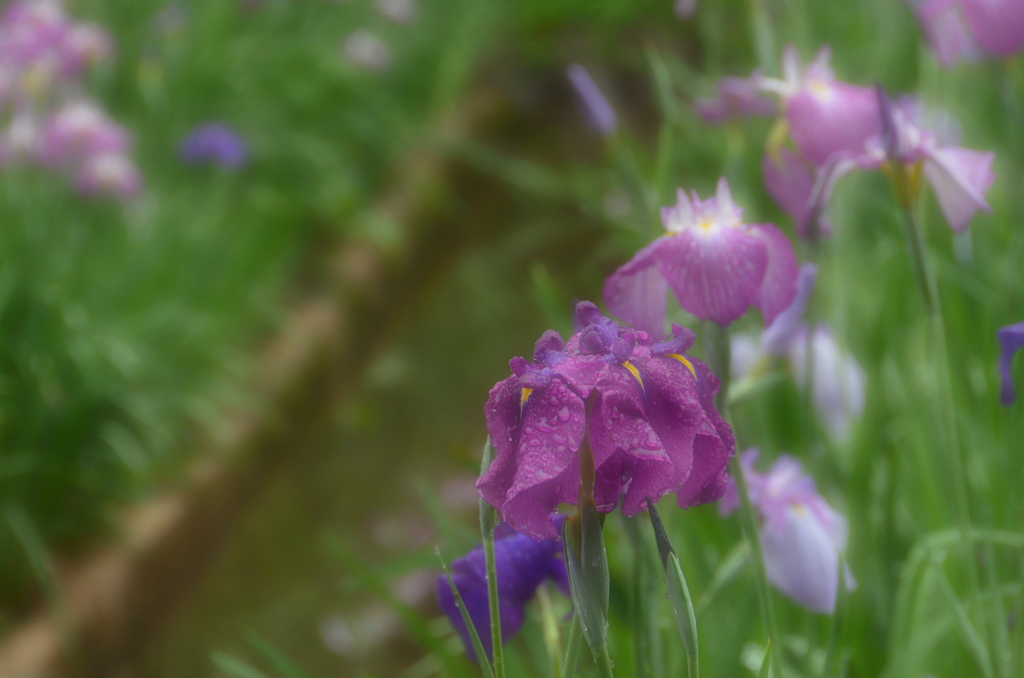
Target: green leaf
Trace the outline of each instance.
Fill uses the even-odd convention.
[[[665,571],[665,578],[674,613],[676,624],[688,658],[689,674],[691,678],[699,677],[699,655],[696,622],[692,601],[688,589],[678,558],[668,538],[653,501],[648,500],[648,509],[661,561]]]
[[[837,566],[838,570],[837,577],[837,588],[832,627],[829,638],[823,672],[823,678],[838,678],[841,674],[841,649],[840,645],[845,612],[847,593],[846,589],[845,574],[846,565],[843,559],[839,557]]]
[[[609,602],[609,579],[607,559],[604,547],[601,522],[594,507],[591,503],[583,505],[580,516],[568,517],[563,524],[563,542],[572,598],[577,617],[588,644],[596,657],[607,645],[607,617]]]
[[[215,652],[211,654],[211,659],[215,666],[228,674],[237,678],[269,678],[267,675],[259,671],[248,664],[232,656],[222,652]]]
[[[497,518],[495,509],[482,499],[479,499],[479,519],[486,566],[489,611],[493,654],[493,669],[496,678],[505,678],[504,650],[502,642],[501,626],[494,543],[494,532]],[[488,436],[483,449],[481,467],[481,476],[487,471],[494,457],[494,449]]]
[[[265,658],[281,678],[313,678],[309,674],[299,668],[277,648],[261,636],[257,634],[252,634],[246,638],[250,644]]]
[[[757,678],[768,678],[770,673],[771,657],[771,641],[769,638],[764,657],[757,675]]]

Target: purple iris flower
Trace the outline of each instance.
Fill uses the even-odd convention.
[[[75,172],[75,183],[79,192],[85,195],[110,195],[126,200],[139,194],[142,189],[142,177],[133,162],[125,153],[101,153],[88,158]]]
[[[500,525],[495,532],[495,564],[497,576],[498,600],[503,644],[519,631],[525,619],[525,608],[541,585],[548,580],[552,580],[566,596],[570,597],[568,580],[560,541],[555,538],[538,540],[515,531],[507,525]],[[493,657],[486,572],[486,559],[482,545],[477,545],[470,552],[454,561],[451,566],[451,575],[489,659]],[[470,660],[476,659],[471,639],[446,577],[442,574],[437,577],[436,592],[439,606],[461,637]],[[547,518],[553,532],[560,533],[564,516],[553,515]]]
[[[121,155],[127,153],[130,145],[129,136],[122,126],[110,119],[101,107],[92,102],[82,100],[69,103],[51,115],[44,124],[40,143],[39,156],[43,163],[56,167],[85,163],[92,157],[99,155]]]
[[[699,318],[725,326],[742,316],[751,305],[759,308],[768,324],[791,302],[796,292],[797,263],[791,244],[785,235],[772,224],[747,224],[742,222],[740,209],[733,201],[725,178],[719,180],[716,197],[703,201],[694,192],[689,196],[680,188],[677,205],[662,208],[662,220],[667,233],[641,250],[607,279],[604,288],[604,299],[612,312],[655,337],[663,332],[666,292],[670,287],[685,310]]]
[[[683,508],[718,500],[727,485],[726,465],[736,449],[732,431],[714,408],[713,399],[720,382],[702,362],[684,354],[694,344],[694,332],[674,325],[672,337],[658,344],[645,332],[626,328],[603,316],[591,302],[580,302],[575,309],[580,329],[564,344],[557,332],[547,331],[536,344],[533,364],[519,357],[510,361],[512,375],[492,388],[486,407],[487,425],[497,456],[477,483],[478,495],[501,512],[503,520],[520,532],[542,540],[558,536],[547,517],[560,503],[579,503],[579,450],[587,437],[593,454],[595,473],[594,500],[597,511],[610,512],[621,503],[624,515],[633,516],[646,508],[647,502],[673,492]]]
[[[1016,395],[1011,370],[1013,358],[1016,352],[1024,348],[1024,322],[1003,327],[998,330],[997,335],[1001,350],[998,366],[1001,385],[1000,394],[1000,403],[1005,406],[1010,406],[1016,401]]]
[[[1019,52],[1024,45],[1024,3],[1019,0],[909,0],[913,8],[925,36],[941,65],[949,67],[959,59],[973,59],[984,53],[994,56],[1008,56]]]
[[[960,0],[960,4],[973,38],[981,49],[994,56],[1008,56],[1019,52],[1024,45],[1024,3],[1019,0]]]
[[[732,337],[732,375],[736,380],[756,373],[773,357],[784,361],[799,386],[806,384],[807,374],[811,376],[811,403],[832,439],[840,441],[847,440],[853,424],[863,412],[865,404],[866,377],[863,370],[854,357],[842,349],[829,329],[823,326],[808,327],[802,319],[815,283],[817,268],[812,264],[805,264],[800,271],[797,296],[789,307],[777,316],[774,322],[762,332],[759,339],[749,335],[737,334]]]
[[[756,75],[750,78],[727,77],[719,80],[715,97],[708,99],[701,99],[694,103],[695,112],[708,124],[719,124],[737,118],[751,116],[774,116],[778,111],[778,106],[771,100],[766,98],[758,86],[759,77]]]
[[[211,122],[199,126],[187,134],[180,144],[179,153],[182,161],[188,164],[214,164],[229,170],[236,170],[245,165],[248,159],[248,150],[242,137],[229,125],[217,122]]]
[[[949,67],[959,59],[972,59],[978,55],[979,49],[966,22],[960,0],[916,0],[911,3],[926,39],[934,51],[940,64]]]
[[[776,107],[762,96],[772,94],[779,97],[782,116],[774,128],[762,166],[767,191],[795,221],[799,237],[810,237],[814,219],[819,232],[828,230],[828,225],[821,220],[812,201],[815,170],[837,154],[860,150],[868,139],[878,134],[879,124],[875,91],[871,89],[838,81],[829,63],[830,49],[822,47],[813,61],[805,67],[793,45],[783,50],[781,78],[766,77],[756,72],[748,78],[725,78],[720,83],[716,99],[700,101],[696,104],[697,114],[710,123],[718,123],[739,115],[772,115]],[[792,140],[794,148],[783,148],[787,137]]]
[[[845,517],[838,513],[818,494],[813,479],[804,473],[799,461],[787,455],[780,456],[766,473],[758,473],[754,468],[759,452],[753,449],[743,453],[742,462],[751,500],[761,519],[759,532],[768,579],[777,588],[798,603],[816,612],[831,614],[834,610],[839,581],[838,570],[847,542],[848,527]],[[719,505],[722,514],[729,514],[739,507],[738,493],[733,483]],[[844,565],[844,580],[848,591],[857,586],[848,566]]]
[[[813,165],[822,165],[836,152],[861,148],[866,140],[877,133],[878,123],[876,96],[872,88],[853,85],[836,80],[834,72],[829,65],[830,48],[822,47],[813,61],[804,68],[796,48],[788,45],[783,52],[782,61],[783,79],[761,77],[757,80],[761,89],[779,95],[782,99],[785,117],[791,138],[804,159]]]
[[[585,120],[594,131],[603,136],[613,135],[617,127],[617,117],[614,110],[588,72],[581,64],[571,64],[567,69],[567,76],[577,96]]]
[[[918,125],[919,109],[911,101],[893,106],[881,90],[878,101],[881,123],[881,133],[869,140],[859,152],[836,154],[818,173],[811,202],[817,206],[823,205],[831,194],[837,181],[855,169],[875,170],[891,165],[898,165],[906,172],[913,195],[899,197],[902,201],[915,199],[922,170],[932,188],[947,223],[957,232],[965,231],[976,211],[991,212],[990,207],[984,196],[996,179],[991,167],[995,154],[942,144],[937,135]]]

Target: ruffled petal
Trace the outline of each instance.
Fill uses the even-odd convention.
[[[486,474],[479,479],[476,485],[479,496],[492,506],[499,509],[504,504],[508,490],[512,483],[516,468],[516,453],[519,447],[520,433],[520,415],[523,390],[517,377],[513,375],[498,383],[491,389],[485,408],[485,418],[489,436],[495,451],[495,456]]]
[[[644,509],[648,497],[655,500],[673,488],[674,468],[660,440],[647,419],[644,387],[627,367],[616,365],[609,370],[597,387],[598,396],[591,413],[589,429],[595,464],[595,503],[599,511],[611,511],[623,498],[623,511],[627,516],[634,515]]]
[[[822,165],[836,152],[858,152],[862,150],[866,141],[879,133],[878,103],[874,92],[871,88],[855,86],[840,82],[811,84],[789,99],[786,105],[786,115],[793,141],[804,157],[814,165]]]
[[[924,170],[946,219],[954,231],[960,232],[966,229],[975,212],[979,210],[987,212],[992,211],[984,196],[996,178],[990,168],[995,154],[954,147],[931,151],[925,163]]]
[[[496,386],[488,403],[488,427],[493,442],[501,439],[501,446],[495,443],[496,457],[491,466],[477,481],[477,490],[482,498],[501,512],[503,519],[517,531],[539,539],[557,537],[548,517],[560,503],[575,501],[578,493],[578,463],[577,454],[583,438],[585,422],[584,402],[561,380],[553,379],[548,385],[529,394],[522,406],[519,423],[511,427],[508,402],[515,394],[501,383]],[[492,399],[495,413],[491,415]]]
[[[693,465],[693,440],[705,416],[699,396],[696,377],[676,354],[652,358],[644,363],[643,372],[646,390],[648,418],[652,427],[660,438],[673,465],[675,474],[672,485],[672,491],[676,491],[689,478]],[[685,356],[681,356],[693,366],[693,360]]]
[[[642,249],[628,262],[617,270],[606,280],[603,291],[603,298],[610,312],[635,327],[659,338],[664,333],[665,301],[668,285],[657,264],[654,254],[669,239],[665,235]]]
[[[798,268],[795,254],[788,238],[781,230],[771,224],[754,224],[749,227],[751,233],[765,243],[767,256],[767,265],[763,281],[753,303],[763,313],[765,325],[770,325],[779,313],[786,309],[793,301],[797,293],[797,284]]]
[[[690,472],[682,486],[677,491],[677,502],[680,507],[685,508],[716,501],[724,494],[728,486],[727,466],[737,448],[731,427],[724,420],[714,406],[714,396],[720,385],[719,380],[702,361],[687,356],[696,376],[696,393],[703,417],[697,424],[693,441],[693,460]]]
[[[698,226],[661,240],[661,244],[653,253],[662,274],[677,297],[683,309],[702,319],[711,320],[723,326],[737,320],[758,297],[768,264],[767,244],[743,228],[713,227],[705,229]]]

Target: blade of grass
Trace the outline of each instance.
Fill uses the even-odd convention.
[[[479,500],[481,534],[485,556],[492,645],[492,659],[495,678],[505,678],[504,650],[502,640],[494,541],[494,532],[497,518],[495,509],[482,499]],[[488,436],[483,449],[481,467],[481,476],[486,472],[494,457],[494,449]]]
[[[270,678],[268,675],[260,671],[243,661],[223,652],[213,652],[211,655],[211,660],[216,667],[232,676],[239,678]]]
[[[575,678],[578,671],[581,657],[581,651],[583,640],[582,628],[578,618],[574,613],[571,622],[570,631],[567,643],[565,659],[563,663],[563,678]]]
[[[833,620],[828,642],[824,666],[822,674],[824,678],[839,678],[841,674],[841,645],[842,629],[845,618],[845,613],[847,593],[846,589],[845,574],[846,565],[841,557],[838,564],[836,600],[833,615]]]
[[[550,675],[554,678],[562,678],[562,657],[561,642],[558,619],[547,586],[543,585],[537,591],[537,598],[541,614],[542,631],[545,648],[549,659]]]
[[[437,556],[441,563],[441,567],[452,592],[464,624],[470,637],[477,660],[484,675],[490,678],[494,678],[494,673],[487,660],[487,656],[474,623],[470,617],[460,593],[452,578],[448,567],[439,549],[435,549]]]
[[[771,656],[772,652],[771,647],[771,639],[769,639],[766,649],[765,654],[758,672],[757,678],[768,678],[770,674],[771,660]]]
[[[654,503],[648,498],[648,511],[652,525],[659,554],[665,573],[665,579],[674,612],[675,621],[687,655],[688,675],[692,678],[699,678],[699,651],[696,621],[692,601],[677,555],[668,538]]]
[[[312,678],[312,676],[298,668],[290,659],[263,637],[257,634],[251,634],[246,638],[250,645],[259,652],[282,678]]]

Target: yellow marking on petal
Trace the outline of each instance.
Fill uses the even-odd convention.
[[[814,80],[808,83],[808,87],[816,96],[823,97],[831,94],[831,88],[829,84],[818,80]]]
[[[715,222],[711,221],[703,221],[698,224],[698,228],[705,230],[709,230],[715,226]]]
[[[521,395],[521,402],[520,406],[522,410],[526,403],[534,389],[530,388],[522,388]]]
[[[637,381],[639,385],[643,388],[644,386],[642,378],[637,368],[633,364],[628,361],[621,364],[632,374]]]
[[[785,118],[780,117],[773,126],[769,133],[766,144],[766,150],[776,164],[781,164],[782,160],[781,155],[781,150],[789,134],[789,125]]]
[[[696,381],[697,377],[694,367],[691,362],[685,356],[678,354],[670,354],[667,356],[675,359],[679,361],[690,371]]]

